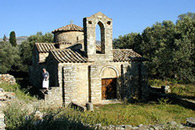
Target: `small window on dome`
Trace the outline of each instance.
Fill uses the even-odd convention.
[[[89,24],[92,24],[92,21],[88,21]]]

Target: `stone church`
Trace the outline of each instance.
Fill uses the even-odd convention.
[[[147,98],[147,93],[148,89],[147,84],[147,77],[145,69],[143,65],[144,58],[140,55],[131,49],[113,49],[112,38],[112,19],[106,16],[103,13],[99,12],[89,17],[85,17],[83,20],[83,28],[74,24],[70,24],[52,31],[54,35],[54,43],[36,43],[33,52],[33,61],[30,67],[30,80],[33,86],[41,89],[42,85],[42,68],[45,67],[50,75],[49,83],[51,88],[48,93],[44,95],[45,100],[57,105],[63,105],[68,106],[72,102],[82,105],[84,105],[89,102],[96,104],[103,104],[116,102],[125,99],[131,100],[136,99],[138,100]],[[96,41],[96,26],[100,27],[101,42],[99,45]]]

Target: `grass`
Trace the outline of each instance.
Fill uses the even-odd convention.
[[[171,93],[176,95],[186,97],[190,97],[194,99],[195,99],[195,84],[182,84],[176,83],[178,82],[174,80],[170,81],[164,81],[156,79],[152,80],[149,80],[149,84],[154,87],[160,87],[164,85],[169,85],[171,89]]]
[[[166,123],[169,121],[173,121],[173,120],[179,123],[185,123],[186,118],[189,117],[193,117],[195,116],[195,112],[192,110],[186,109],[182,107],[177,105],[165,104],[131,104],[127,105],[121,104],[114,104],[110,105],[101,106],[95,110],[97,111],[93,113],[85,112],[87,113],[81,113],[82,121],[85,121],[86,123],[93,124],[101,123],[103,125],[116,125],[127,124],[136,125],[134,126],[141,124],[161,124]]]
[[[28,111],[25,106],[18,102],[13,102],[12,104],[8,105],[6,109],[4,109],[6,124],[8,130],[18,129],[22,130],[23,129],[35,130],[36,129],[63,129],[61,130],[68,129],[93,129],[82,124],[90,124],[92,125],[100,123],[104,126],[113,125],[131,125],[135,126],[141,124],[149,125],[150,124],[162,124],[166,123],[170,121],[175,121],[178,123],[185,123],[187,117],[195,117],[195,111],[181,107],[181,106],[169,104],[163,99],[157,103],[145,104],[141,103],[133,104],[113,104],[107,105],[95,106],[95,112],[82,112],[68,108],[61,108],[55,109],[49,108],[39,109],[43,114],[43,120],[41,121],[36,119],[34,113],[27,115]],[[28,120],[25,119],[26,116],[28,116]]]
[[[0,88],[4,88],[2,89],[6,92],[14,92],[16,97],[21,100],[26,101],[26,102],[33,101],[37,100],[37,98],[31,96],[28,92],[28,90],[23,88],[22,90],[20,86],[21,85],[15,84],[13,85],[2,83],[0,84]]]

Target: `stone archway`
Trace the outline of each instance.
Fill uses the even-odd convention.
[[[96,53],[103,54],[105,54],[105,31],[104,24],[100,21],[99,21],[96,26]],[[99,41],[100,39],[100,44],[98,44],[97,39],[98,33],[97,35],[97,31],[98,27],[100,29],[100,33],[99,36],[100,34],[100,38]]]
[[[118,76],[116,69],[112,67],[107,67],[103,68],[103,69],[101,73],[101,90],[102,100],[112,99],[116,99],[117,97],[117,74]]]

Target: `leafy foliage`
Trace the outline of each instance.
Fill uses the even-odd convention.
[[[22,66],[21,71],[26,72],[28,72],[28,65],[32,64],[32,53],[34,48],[34,44],[40,42],[50,43],[53,42],[53,35],[51,33],[47,33],[43,35],[41,32],[39,32],[35,35],[30,35],[32,36],[28,37],[27,41],[22,42],[22,43],[19,48],[20,48],[20,55],[22,62],[23,65]]]
[[[194,61],[195,57],[195,13],[188,13],[186,14],[179,15],[176,24],[170,21],[164,21],[161,23],[155,23],[152,27],[148,27],[144,30],[142,34],[132,33],[123,36],[119,36],[119,38],[114,40],[114,48],[130,48],[141,54],[150,61],[145,63],[148,69],[150,78],[168,79],[173,78],[189,83],[190,82],[195,82],[195,65]]]
[[[0,42],[0,73],[7,73],[7,72],[12,70],[13,67],[19,66],[20,59],[19,54],[18,47],[16,47],[12,46],[9,42]]]
[[[17,45],[16,40],[16,35],[14,31],[12,31],[11,33],[10,31],[10,35],[9,42],[13,45],[11,46],[16,46]]]
[[[53,42],[53,36],[51,33],[47,33],[43,35],[41,32],[39,32],[35,35],[30,35],[32,36],[28,37],[27,41],[22,42],[22,44],[17,46],[16,47],[15,37],[15,33],[13,30],[10,34],[10,42],[4,42],[6,41],[0,42],[0,73],[15,72],[19,71],[20,72],[28,72],[28,66],[31,64],[32,60],[32,54],[35,42]]]
[[[7,128],[6,129],[12,130],[16,129],[20,126],[25,123],[25,116],[27,112],[27,110],[23,105],[22,106],[20,102],[16,101],[15,100],[13,104],[13,101],[12,104],[7,106],[4,110],[5,111],[3,111],[5,115],[6,125]]]

